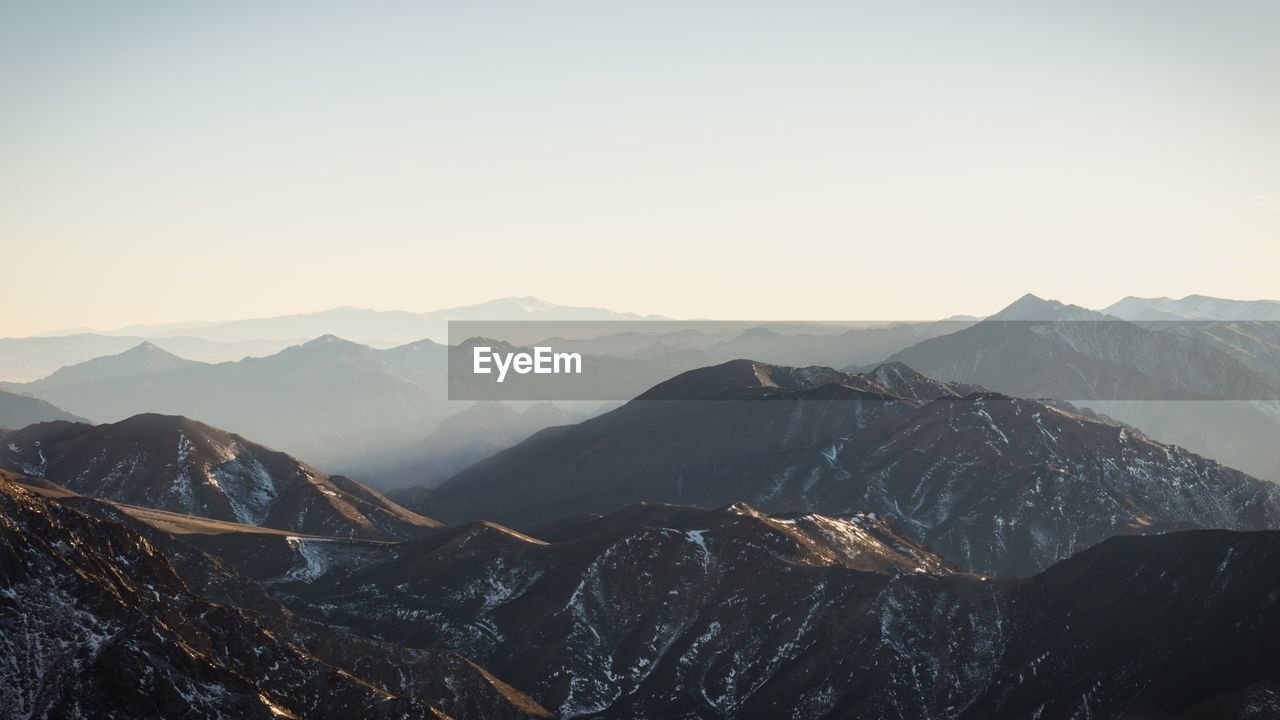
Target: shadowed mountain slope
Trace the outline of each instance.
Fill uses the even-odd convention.
[[[93,426],[76,423],[44,423],[0,434],[0,467],[50,479],[79,494],[130,504],[221,520],[322,535],[384,539],[412,537],[439,524],[403,508],[349,478],[327,475],[291,457],[199,422],[180,417],[149,414],[106,425]]]
[[[1208,707],[1242,708],[1244,702],[1267,701],[1280,675],[1280,600],[1263,578],[1280,571],[1280,534],[1203,531],[1111,539],[1026,580],[994,580],[956,572],[881,518],[860,514],[838,518],[812,514],[767,516],[742,503],[714,510],[660,505],[636,505],[602,517],[577,519],[574,530],[552,543],[489,523],[473,523],[416,543],[339,581],[292,582],[278,587],[303,614],[414,646],[450,645],[474,656],[566,717],[799,718],[887,717],[972,718],[1170,717]]]
[[[424,499],[422,511],[450,522],[488,518],[527,530],[577,512],[606,512],[640,501],[716,506],[742,498],[768,512],[810,511],[836,515],[865,510],[897,518],[903,530],[958,565],[990,574],[1025,576],[1117,533],[1175,524],[1234,529],[1280,528],[1280,489],[1173,446],[1162,445],[1136,432],[1043,403],[983,392],[960,397],[956,389],[925,402],[895,394],[873,378],[820,368],[792,369],[740,361],[679,375],[615,411],[573,426],[549,429],[460,473]],[[881,373],[905,391],[929,385],[901,368]]]
[[[109,506],[81,497],[83,512],[55,499],[45,500],[0,477],[0,652],[10,663],[0,678],[0,700],[16,717],[166,717],[327,718],[480,717],[509,718],[548,717],[546,710],[468,661],[452,654],[404,650],[300,621],[261,590],[219,562],[161,532],[133,523]]]

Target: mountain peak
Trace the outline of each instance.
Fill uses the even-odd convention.
[[[230,437],[229,433],[182,415],[148,412],[134,415],[114,423],[107,424],[101,427],[111,427],[133,432],[152,433],[167,431],[180,431],[191,435],[203,437],[212,436]]]
[[[159,362],[174,364],[184,364],[193,362],[172,353],[149,341],[144,341],[129,349],[117,354],[117,358],[132,360],[139,360],[152,363]]]
[[[1102,314],[1075,305],[1065,304],[1057,300],[1045,299],[1031,293],[1027,293],[1013,303],[988,318],[988,320],[1005,321],[1050,321],[1095,320],[1104,318]]]
[[[1148,298],[1129,296],[1104,309],[1105,313],[1127,320],[1136,321],[1170,321],[1193,320],[1218,321],[1280,321],[1280,302],[1272,300],[1232,300],[1200,294],[1190,294],[1177,300],[1168,297]]]
[[[175,370],[204,365],[169,352],[150,342],[144,341],[133,347],[117,354],[101,356],[79,363],[62,367],[45,378],[31,383],[33,390],[46,391],[52,388],[69,386],[89,382],[112,381],[138,376],[163,373]]]
[[[127,353],[136,353],[171,354],[149,341],[144,341],[125,352]]]
[[[812,390],[825,385],[840,384],[861,387],[868,384],[858,377],[827,367],[791,367],[768,364],[747,359],[738,359],[716,365],[687,371],[650,389],[636,398],[646,400],[703,400],[735,397],[740,398],[776,392]]]
[[[358,351],[368,349],[365,345],[345,339],[333,334],[325,334],[296,347],[309,352],[336,353]]]
[[[864,375],[885,388],[890,392],[922,403],[931,401],[939,398],[963,395],[973,388],[963,385],[946,383],[916,370],[901,361],[891,360],[878,365]]]
[[[0,468],[25,471],[29,469],[80,494],[130,505],[230,522],[324,536],[383,540],[406,539],[438,523],[406,511],[365,486],[342,476],[328,475],[292,457],[229,432],[180,415],[144,413],[105,425],[41,424],[4,436],[10,451],[0,458]]]

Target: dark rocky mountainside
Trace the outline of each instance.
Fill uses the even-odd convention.
[[[330,629],[318,629],[292,615],[251,582],[242,579],[223,564],[165,534],[132,523],[110,506],[80,497],[78,510],[58,499],[43,499],[6,477],[0,479],[0,650],[9,668],[0,675],[0,699],[13,717],[259,717],[263,718],[548,717],[546,710],[467,660],[452,654],[403,650]]]
[[[947,573],[946,564],[875,518],[864,516],[839,519],[816,516],[767,517],[742,504],[717,510],[641,505],[595,521],[574,539],[551,544],[490,523],[475,523],[404,547],[402,551],[338,584],[284,585],[293,605],[323,622],[344,625],[414,647],[450,646],[504,669],[510,681],[565,717],[750,717],[743,699],[753,694],[777,716],[815,716],[812,696],[823,690],[807,676],[823,667],[840,673],[812,644],[832,629],[827,623],[842,617],[863,630],[878,622],[864,607],[899,574]],[[848,674],[848,681],[868,692],[886,677],[881,673]],[[840,656],[856,657],[859,648],[879,644],[878,630],[842,649]],[[759,692],[782,669],[797,680]]]
[[[426,497],[421,510],[450,522],[489,518],[527,531],[567,514],[611,511],[630,503],[645,501],[716,506],[742,499],[768,512],[809,511],[837,515],[866,510],[895,518],[904,531],[960,566],[988,574],[1025,576],[1115,534],[1155,526],[1183,525],[1248,530],[1280,528],[1280,489],[1139,433],[1045,403],[959,389],[895,365],[858,376],[824,368],[788,368],[738,361],[679,375],[619,409],[576,425],[550,429],[467,469]]]
[[[403,508],[349,478],[328,475],[287,455],[199,422],[180,417],[146,414],[112,424],[95,426],[62,422],[36,424],[21,430],[0,432],[0,467],[52,480],[78,493],[122,503],[247,524],[328,536],[391,539],[412,537],[439,524]]]
[[[411,544],[341,581],[292,582],[274,587],[305,615],[417,647],[448,645],[476,658],[565,717],[796,718],[894,717],[965,718],[1196,717],[1207,708],[1228,708],[1227,717],[1268,717],[1280,676],[1280,599],[1264,578],[1280,570],[1280,534],[1203,531],[1111,539],[1026,580],[999,580],[961,573],[874,516],[764,515],[742,503],[716,510],[656,505],[633,506],[610,515],[569,519],[544,529],[552,543],[489,523],[477,523]],[[1264,709],[1251,715],[1242,710],[1250,702]]]
[[[657,386],[623,407],[575,425],[545,429],[518,445],[467,469],[433,492],[427,505],[440,508],[453,522],[489,518],[526,529],[576,512],[607,511],[641,501],[670,502],[716,506],[744,497],[756,501],[753,492],[727,479],[745,468],[780,457],[783,453],[859,432],[889,416],[902,417],[913,407],[869,379],[826,368],[793,369],[736,360],[719,366],[684,373]],[[703,476],[707,469],[722,477],[719,481]],[[819,402],[826,399],[852,402]]]

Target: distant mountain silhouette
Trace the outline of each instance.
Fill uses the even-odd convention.
[[[366,466],[361,477],[374,485],[391,488],[412,487],[434,487],[463,469],[519,442],[547,427],[569,424],[582,418],[549,403],[536,404],[520,410],[500,402],[479,402],[458,413],[447,418],[419,444],[399,457],[394,457],[388,467]]]
[[[1280,321],[1280,301],[1270,300],[1245,301],[1224,299],[1201,295],[1189,295],[1181,299],[1128,297],[1102,310],[1105,314],[1131,321],[1166,321],[1189,320],[1239,321]]]
[[[1165,442],[1173,442],[1266,479],[1280,480],[1280,447],[1272,440],[1280,430],[1280,328],[1270,323],[1244,327],[1236,323],[1133,323],[1029,295],[983,322],[949,335],[932,338],[895,354],[892,359],[944,380],[974,383],[1016,396],[1056,398],[1075,402],[1132,425]]]
[[[46,377],[60,368],[85,362],[99,357],[119,354],[148,340],[138,336],[113,336],[91,333],[60,336],[40,336],[24,338],[0,338],[0,384],[30,381]],[[269,355],[306,338],[290,338],[286,340],[249,340],[241,342],[226,343],[194,338],[178,337],[152,337],[149,341],[165,351],[187,359],[203,362],[222,362],[239,360],[246,357]]]
[[[251,340],[290,340],[328,335],[336,335],[379,347],[400,345],[426,339],[442,342],[446,340],[447,322],[453,320],[548,320],[561,321],[662,319],[658,317],[616,312],[608,309],[559,305],[531,297],[508,297],[476,304],[427,312],[383,311],[352,307],[343,307],[311,313],[220,322],[128,326],[110,333],[145,337],[178,335],[222,342],[235,342]]]
[[[428,340],[382,351],[329,336],[324,336],[264,358],[249,358],[233,363],[206,364],[183,360],[147,342],[124,353],[65,368],[42,380],[10,387],[57,404],[97,422],[115,422],[145,412],[182,415],[258,439],[321,465],[335,466],[345,460],[401,450],[421,441],[430,428],[458,409],[447,404],[445,376],[447,357],[445,348]]]
[[[54,421],[84,422],[84,419],[63,410],[49,403],[34,397],[0,390],[0,428],[18,429],[34,423]]]

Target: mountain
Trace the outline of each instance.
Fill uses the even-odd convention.
[[[1230,300],[1197,295],[1191,295],[1181,299],[1128,297],[1105,309],[1106,313],[1150,328],[1199,338],[1232,356],[1251,369],[1268,377],[1276,387],[1280,387],[1280,302],[1272,300],[1244,301]]]
[[[701,358],[673,354],[641,360],[606,357],[584,359],[584,375],[521,375],[500,386],[482,375],[468,385],[470,359],[465,348],[482,341],[470,340],[457,351],[427,339],[387,349],[377,349],[327,335],[267,357],[215,364],[195,363],[169,354],[151,344],[143,344],[124,353],[65,368],[42,380],[3,387],[48,401],[95,422],[114,422],[146,412],[188,416],[260,440],[329,469],[374,478],[402,464],[442,420],[461,411],[488,392],[522,401],[521,393],[560,395],[584,394],[588,400],[629,397],[660,380],[697,365]],[[450,362],[467,367],[456,370],[460,387],[450,387]],[[471,439],[454,436],[462,443],[454,456],[465,459]],[[514,351],[512,346],[496,343],[498,349]]]
[[[999,623],[1006,638],[1001,665],[981,695],[967,708],[966,717],[1111,717],[1264,718],[1280,713],[1280,665],[1271,639],[1280,631],[1280,611],[1276,594],[1257,581],[1280,561],[1280,534],[1195,531],[1148,537],[1114,538],[1013,587]]]
[[[1202,399],[1239,400],[1272,399],[1279,393],[1268,380],[1212,346],[1192,338],[1152,330],[1080,308],[1028,295],[986,320],[957,332],[926,340],[895,354],[892,359],[942,379],[970,382],[1019,396],[1052,397],[1064,400],[1169,400]]]
[[[51,404],[33,397],[0,390],[0,428],[21,428],[34,423],[57,421],[84,422],[84,419],[66,412]]]
[[[1232,321],[1280,321],[1280,301],[1268,300],[1246,301],[1223,299],[1200,295],[1189,295],[1180,299],[1127,297],[1101,311],[1105,314],[1130,321],[1167,321],[1190,320]]]
[[[1156,327],[1164,332],[1180,334],[1198,339],[1237,359],[1240,363],[1264,376],[1276,387],[1280,387],[1280,322],[1270,321],[1233,321],[1227,322],[1188,321],[1160,323]]]
[[[384,487],[434,487],[463,469],[519,442],[547,427],[569,424],[580,418],[550,403],[540,403],[518,410],[504,403],[492,402],[478,402],[464,410],[443,420],[423,442],[385,468],[364,466],[362,475],[368,482]]]
[[[348,477],[327,475],[287,455],[210,426],[183,417],[143,414],[112,424],[94,426],[67,422],[41,423],[21,430],[0,432],[0,467],[53,481],[74,492],[117,502],[196,516],[317,535],[386,539],[410,538],[438,525],[434,520],[414,514]]]
[[[1280,600],[1263,578],[1280,571],[1280,534],[1201,531],[1111,539],[1024,581],[993,580],[956,571],[877,516],[767,515],[740,503],[718,509],[644,505],[577,521],[568,536],[551,542],[489,523],[472,524],[414,543],[338,582],[294,583],[281,586],[299,612],[323,623],[358,629],[412,647],[452,646],[483,663],[564,717],[799,718],[875,717],[982,718],[1192,717],[1216,707],[1216,717],[1261,717],[1278,707]]]
[[[813,365],[841,367],[874,363],[925,339],[954,332],[973,323],[962,319],[933,322],[901,323],[882,323],[840,330],[838,326],[824,333],[806,332],[804,326],[794,329],[783,325],[775,329],[765,326],[749,328],[736,337],[703,349],[711,363],[749,357],[770,364],[794,366]]]
[[[1250,347],[1242,338],[1248,332],[1230,324],[1211,323],[1140,325],[1028,295],[989,319],[949,335],[931,338],[895,354],[891,359],[947,381],[973,383],[1015,396],[1056,398],[1083,405],[1138,428],[1158,439],[1178,444],[1268,480],[1280,480],[1280,450],[1272,440],[1280,427],[1280,352],[1263,350],[1270,343],[1280,344],[1280,335],[1270,338],[1258,331]]]
[[[103,356],[119,354],[148,340],[138,336],[112,336],[90,333],[72,335],[19,338],[0,338],[0,380],[11,382],[26,382],[47,376],[62,367],[81,363]],[[232,343],[223,343],[189,337],[152,337],[149,341],[166,351],[188,359],[203,362],[223,362],[239,360],[246,357],[269,355],[299,341],[296,337],[287,341],[265,340],[250,340]]]
[[[860,376],[825,368],[788,368],[738,361],[685,373],[659,385],[619,409],[573,426],[550,428],[459,473],[427,496],[418,510],[451,523],[488,518],[527,531],[567,514],[610,511],[640,501],[716,506],[743,499],[767,512],[802,511],[838,515],[861,510],[894,517],[904,531],[958,566],[987,574],[1028,575],[1117,533],[1153,526],[1186,525],[1240,529],[1280,528],[1280,488],[1118,426],[1043,403],[985,392],[959,396],[967,387],[914,398],[901,396],[875,379],[876,373],[903,393],[926,385],[915,373],[894,365]]]
[[[715,699],[734,692],[714,681],[705,686],[699,675],[721,676],[723,668],[737,667],[741,693],[792,662],[812,669],[803,659],[811,630],[808,616],[814,601],[833,600],[854,619],[867,616],[850,610],[871,600],[897,574],[945,570],[946,564],[871,517],[829,518],[814,516],[771,518],[741,505],[714,510],[644,505],[598,521],[578,538],[551,544],[488,522],[467,525],[403,548],[399,553],[334,585],[321,582],[312,587],[287,586],[295,608],[322,623],[353,627],[413,647],[450,646],[511,672],[508,680],[565,717],[739,717],[726,703],[715,708]],[[795,686],[763,691],[761,696],[800,698]],[[705,688],[711,700],[695,700]],[[856,654],[856,645],[840,655]]]
[[[947,383],[919,372],[901,362],[887,362],[876,366],[866,373],[867,377],[894,394],[921,403],[925,403],[944,397],[960,397],[983,391],[983,387],[958,383]]]
[[[324,336],[270,356],[216,364],[195,363],[178,358],[148,343],[125,352],[60,370],[48,378],[9,388],[39,397],[98,422],[114,422],[142,413],[153,412],[191,417],[262,441],[327,467],[406,448],[420,442],[429,429],[455,410],[446,402],[446,349],[428,340],[382,351],[329,336]]]
[[[48,392],[59,389],[97,383],[126,381],[132,379],[198,367],[204,364],[183,358],[168,352],[153,343],[144,341],[122,353],[92,359],[76,365],[61,368],[30,386],[42,392]]]
[[[352,307],[342,307],[318,312],[222,322],[182,323],[163,325],[137,325],[118,329],[108,334],[149,337],[178,335],[220,342],[240,342],[252,340],[290,340],[335,335],[378,347],[388,347],[430,338],[442,343],[447,337],[447,322],[461,320],[496,320],[599,321],[661,319],[657,317],[615,312],[607,309],[559,305],[531,297],[509,297],[477,304],[427,312],[383,311]]]
[[[166,534],[128,520],[109,506],[79,497],[74,508],[62,500],[43,499],[6,477],[0,477],[0,653],[8,662],[0,678],[0,701],[13,717],[161,717],[332,718],[474,717],[511,718],[550,717],[534,702],[464,658],[450,653],[407,650],[302,621],[224,564]]]

